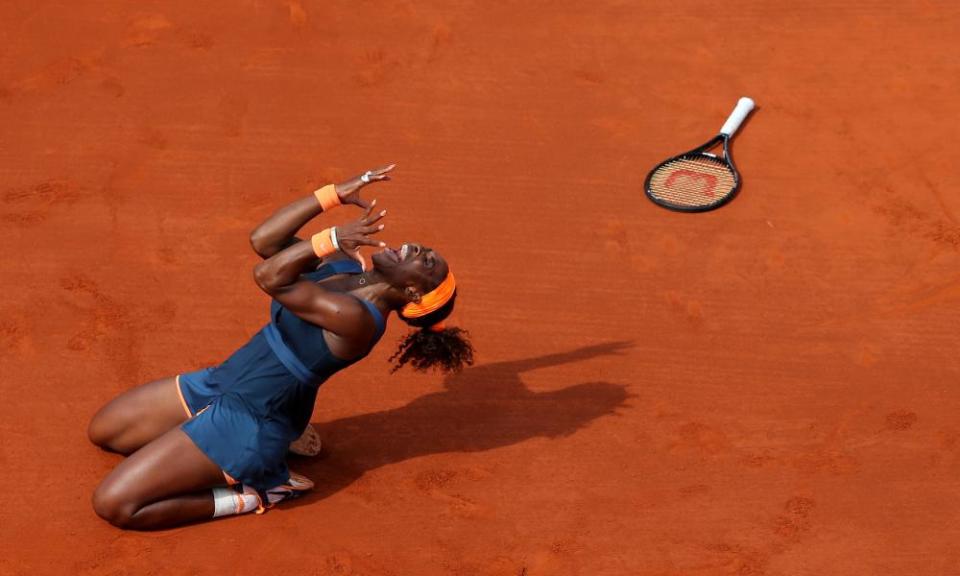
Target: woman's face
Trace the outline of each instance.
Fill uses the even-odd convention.
[[[426,293],[436,288],[445,278],[449,269],[445,260],[432,249],[416,243],[405,243],[397,249],[388,247],[372,255],[374,267],[391,285],[403,289],[410,287],[416,288],[421,294]]]

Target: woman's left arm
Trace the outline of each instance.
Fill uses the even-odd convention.
[[[361,336],[364,344],[370,334],[364,334],[370,327],[359,320],[368,314],[355,298],[341,293],[329,291],[315,282],[304,279],[301,274],[318,257],[311,242],[300,242],[257,264],[254,270],[254,279],[261,289],[286,308],[303,319],[318,325],[342,337]],[[386,215],[384,210],[372,215],[372,205],[361,219],[337,227],[340,250],[360,261],[359,250],[361,246],[385,246],[382,242],[370,238],[385,227],[377,222]]]
[[[282,207],[256,228],[250,234],[250,242],[255,252],[263,258],[269,258],[298,242],[295,236],[296,232],[308,222],[324,211],[315,195],[311,194]],[[377,168],[333,186],[341,204],[353,204],[365,209],[369,208],[369,204],[360,197],[360,190],[369,183],[389,180],[388,174],[396,164]]]

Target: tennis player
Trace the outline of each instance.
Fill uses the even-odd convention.
[[[376,201],[367,204],[359,194],[367,184],[388,180],[392,165],[372,170],[340,184],[326,186],[276,212],[251,233],[251,245],[264,260],[254,268],[256,285],[272,297],[270,322],[220,365],[144,384],[117,397],[96,413],[89,426],[89,439],[101,448],[128,455],[96,488],[92,503],[97,514],[117,527],[132,529],[164,528],[206,519],[264,510],[314,487],[310,480],[287,469],[287,447],[307,429],[318,387],[335,373],[366,357],[384,333],[386,318],[394,311],[416,330],[404,337],[392,359],[394,371],[407,364],[419,370],[455,371],[473,362],[473,350],[462,329],[442,326],[454,306],[458,289],[447,262],[435,250],[412,242],[393,249],[371,237],[385,227],[380,222],[387,210],[373,212]],[[365,215],[353,223],[326,229],[303,242],[293,235],[311,219],[344,203],[364,207]],[[369,266],[359,252],[361,246],[379,246]]]

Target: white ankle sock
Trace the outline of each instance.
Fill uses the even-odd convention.
[[[257,509],[260,504],[260,499],[255,490],[238,485],[239,486],[217,487],[212,489],[213,493],[215,508],[213,518],[246,513]],[[242,491],[238,490],[242,487]]]

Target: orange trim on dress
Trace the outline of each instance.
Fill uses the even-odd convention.
[[[181,404],[188,418],[192,418],[193,415],[186,401],[181,388],[180,375],[175,376],[175,382],[178,396]]]
[[[181,404],[189,418],[194,417],[187,404],[180,385],[180,375],[176,375],[175,380],[177,391]],[[221,471],[228,485],[235,485],[240,483],[225,471]],[[211,406],[208,404],[195,415],[201,414]],[[242,501],[238,495],[239,506],[242,507]]]

